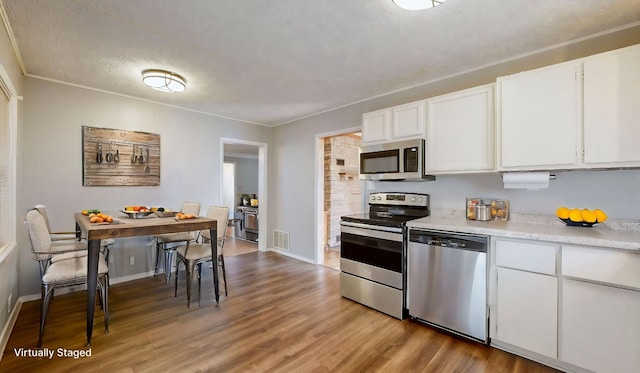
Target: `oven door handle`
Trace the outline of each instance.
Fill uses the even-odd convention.
[[[373,230],[383,231],[395,233],[402,233],[403,229],[399,227],[390,227],[382,226],[367,224],[351,222],[341,221],[340,224],[342,226],[359,228]]]
[[[403,242],[402,228],[382,227],[356,223],[350,223],[341,222],[341,233],[347,233],[367,237],[377,238],[390,241]]]

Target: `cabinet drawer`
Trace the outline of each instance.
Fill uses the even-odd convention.
[[[548,244],[543,244],[531,242],[503,240],[496,240],[496,265],[503,267],[518,269],[539,273],[552,275],[556,275],[556,253],[559,246]]]
[[[567,276],[640,289],[640,253],[631,251],[627,252],[575,246],[566,246],[562,245],[562,275]]]

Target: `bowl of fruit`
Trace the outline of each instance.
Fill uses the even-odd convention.
[[[165,209],[164,207],[152,207],[150,210],[154,212],[156,216],[161,217],[174,217],[177,213],[177,211],[173,211],[169,209]]]
[[[605,222],[608,217],[602,210],[598,209],[591,210],[586,208],[581,209],[575,208],[560,207],[556,211],[556,216],[568,226],[591,227],[596,224]]]
[[[136,206],[127,206],[121,211],[125,214],[130,218],[137,219],[146,217],[153,213],[150,209],[144,206],[140,206],[134,205]]]

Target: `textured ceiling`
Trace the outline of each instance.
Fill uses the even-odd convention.
[[[267,125],[277,125],[327,110],[503,61],[551,46],[640,21],[640,0],[450,0],[436,8],[415,12],[398,9],[390,0],[137,0],[1,0],[25,70],[29,75],[132,96],[219,116]],[[141,83],[141,71],[148,68],[160,68],[175,71],[187,78],[187,90],[180,94],[168,94],[149,89]]]

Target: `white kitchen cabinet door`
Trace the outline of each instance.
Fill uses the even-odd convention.
[[[561,343],[559,354],[560,359],[577,366],[597,372],[635,373],[640,372],[640,292],[567,279],[563,279],[562,300]]]
[[[412,138],[423,137],[425,132],[425,101],[419,101],[397,106],[392,108],[392,123],[391,136],[393,140],[397,139],[402,140]]]
[[[595,56],[584,60],[584,162],[588,164],[617,163],[621,166],[635,166],[640,165],[640,83],[640,46],[635,46]]]
[[[510,170],[525,169],[529,170],[542,169],[564,169],[576,167],[581,157],[581,123],[580,119],[581,101],[581,91],[578,79],[579,63],[571,62],[551,66],[514,75],[498,78],[499,106],[498,123],[499,155],[499,169]]]
[[[385,109],[363,114],[362,134],[362,138],[361,140],[362,144],[373,143],[379,143],[388,140],[391,135],[391,109]]]
[[[495,127],[494,104],[494,85],[491,84],[433,98],[427,100],[427,171],[432,174],[443,173],[457,173],[487,171],[495,171]]]
[[[553,358],[557,358],[557,324],[558,282],[556,277],[502,268],[497,268],[496,316],[496,339],[527,350]]]

